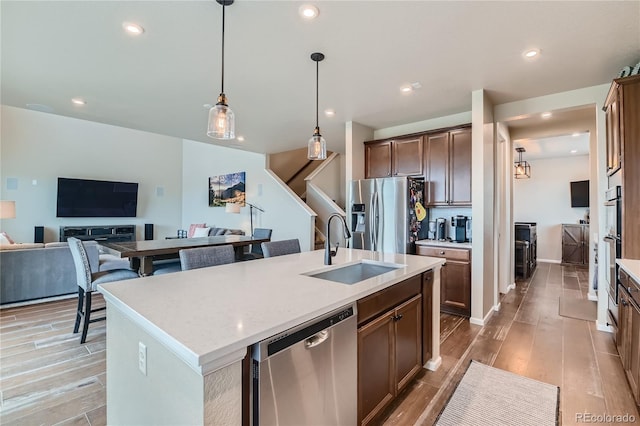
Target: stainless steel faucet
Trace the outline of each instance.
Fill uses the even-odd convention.
[[[325,246],[325,250],[324,265],[332,265],[331,257],[336,256],[338,249],[339,243],[336,243],[335,251],[331,249],[330,236],[330,228],[331,220],[335,217],[339,217],[342,221],[345,239],[351,238],[351,234],[348,228],[346,221],[344,217],[338,213],[334,213],[329,216],[327,221]]]

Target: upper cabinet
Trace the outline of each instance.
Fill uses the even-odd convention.
[[[471,206],[471,128],[462,128],[434,134],[425,135],[425,176],[427,183],[427,194],[425,194],[428,206]]]
[[[414,176],[423,174],[423,136],[418,137],[398,138],[389,140],[365,142],[365,178],[374,178],[398,176]]]
[[[640,222],[637,218],[637,213],[640,209],[640,144],[640,81],[640,74],[628,77],[614,79],[604,105],[604,109],[606,113],[607,135],[607,166],[608,174],[620,173],[622,190],[621,198],[622,206],[622,258],[640,259],[640,239],[636,237],[640,234]]]

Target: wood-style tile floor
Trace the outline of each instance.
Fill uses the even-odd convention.
[[[587,299],[588,285],[588,269],[540,263],[531,278],[517,282],[517,287],[502,298],[500,311],[495,313],[484,327],[472,325],[466,320],[443,342],[441,349],[443,364],[437,372],[423,370],[384,414],[382,420],[385,425],[431,425],[452,393],[471,359],[560,387],[561,424],[565,426],[581,424],[577,415],[587,413],[595,416],[628,414],[635,417],[635,424],[640,424],[640,418],[610,333],[598,331],[592,322],[558,316],[558,299],[560,295]]]
[[[587,270],[540,263],[531,280],[518,282],[517,289],[502,298],[501,308],[484,328],[472,325],[464,318],[443,314],[441,319],[443,364],[437,372],[423,370],[384,414],[380,422],[389,425],[432,424],[455,387],[470,359],[475,359],[490,365],[561,386],[562,425],[578,424],[575,414],[587,412],[596,415],[629,413],[639,419],[610,334],[597,331],[593,323],[558,316],[558,296],[563,295],[587,298]],[[79,336],[71,333],[75,317],[75,299],[0,310],[0,425],[106,425],[105,322],[90,325],[86,344],[79,345]],[[95,297],[96,305],[102,303],[100,297]]]

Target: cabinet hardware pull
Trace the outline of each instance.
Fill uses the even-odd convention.
[[[439,255],[440,254],[441,255],[445,255],[445,251],[440,251]]]
[[[623,306],[627,306],[627,304],[626,300],[622,299],[621,302],[621,303]]]
[[[637,291],[636,289],[630,286],[627,289],[629,293],[632,293],[633,291]]]

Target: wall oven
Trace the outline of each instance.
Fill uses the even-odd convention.
[[[621,235],[622,231],[621,226],[622,221],[621,190],[621,186],[614,186],[606,191],[605,214],[605,220],[606,234],[603,239],[605,243],[603,260],[603,265],[606,269],[605,277],[609,300],[608,305],[609,316],[613,326],[617,328],[618,320],[618,285],[617,287],[618,267],[615,260],[621,257]]]

